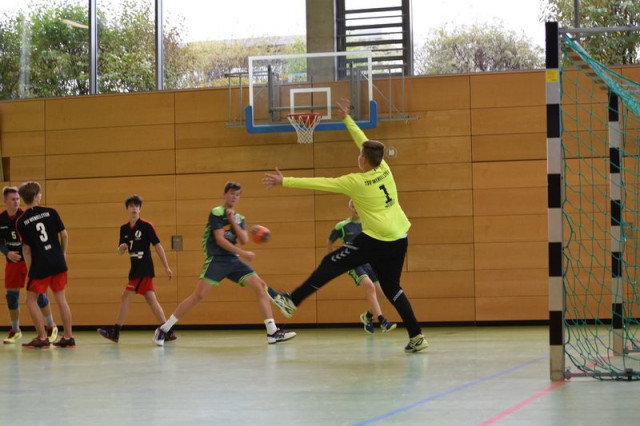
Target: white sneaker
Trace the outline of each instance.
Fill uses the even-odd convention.
[[[273,334],[267,334],[267,340],[268,344],[273,344],[289,340],[293,338],[298,334],[297,333],[284,330],[278,328]]]
[[[152,341],[158,346],[164,346],[164,343],[167,336],[167,333],[162,330],[161,328],[157,328],[155,331]]]

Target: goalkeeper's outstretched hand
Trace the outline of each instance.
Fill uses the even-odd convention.
[[[261,181],[262,181],[263,186],[264,184],[267,189],[270,189],[275,186],[281,186],[282,184],[283,179],[283,175],[277,167],[276,168],[275,170],[276,174],[265,173],[265,174]]]

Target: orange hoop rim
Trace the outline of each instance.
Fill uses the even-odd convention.
[[[321,114],[320,113],[310,112],[306,112],[302,113],[291,113],[287,114],[287,117],[297,118],[300,117],[306,117],[317,116],[321,116]]]

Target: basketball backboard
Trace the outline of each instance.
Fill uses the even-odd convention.
[[[245,110],[245,125],[248,132],[253,133],[282,132],[294,132],[294,127],[287,121],[287,114],[307,112],[321,113],[322,118],[315,131],[344,129],[340,114],[336,114],[336,101],[345,98],[350,100],[352,108],[351,115],[361,128],[366,129],[376,127],[378,122],[377,105],[373,98],[372,67],[372,51],[357,51],[263,56],[248,57],[248,73],[249,103]]]

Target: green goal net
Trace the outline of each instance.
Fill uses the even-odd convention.
[[[640,379],[640,331],[638,327],[640,314],[639,259],[640,217],[640,85],[624,75],[624,69],[614,70],[596,61],[576,42],[566,35],[561,37],[560,77],[561,89],[562,215],[563,252],[562,277],[564,292],[564,351],[567,369],[565,376],[592,376],[597,378]]]

